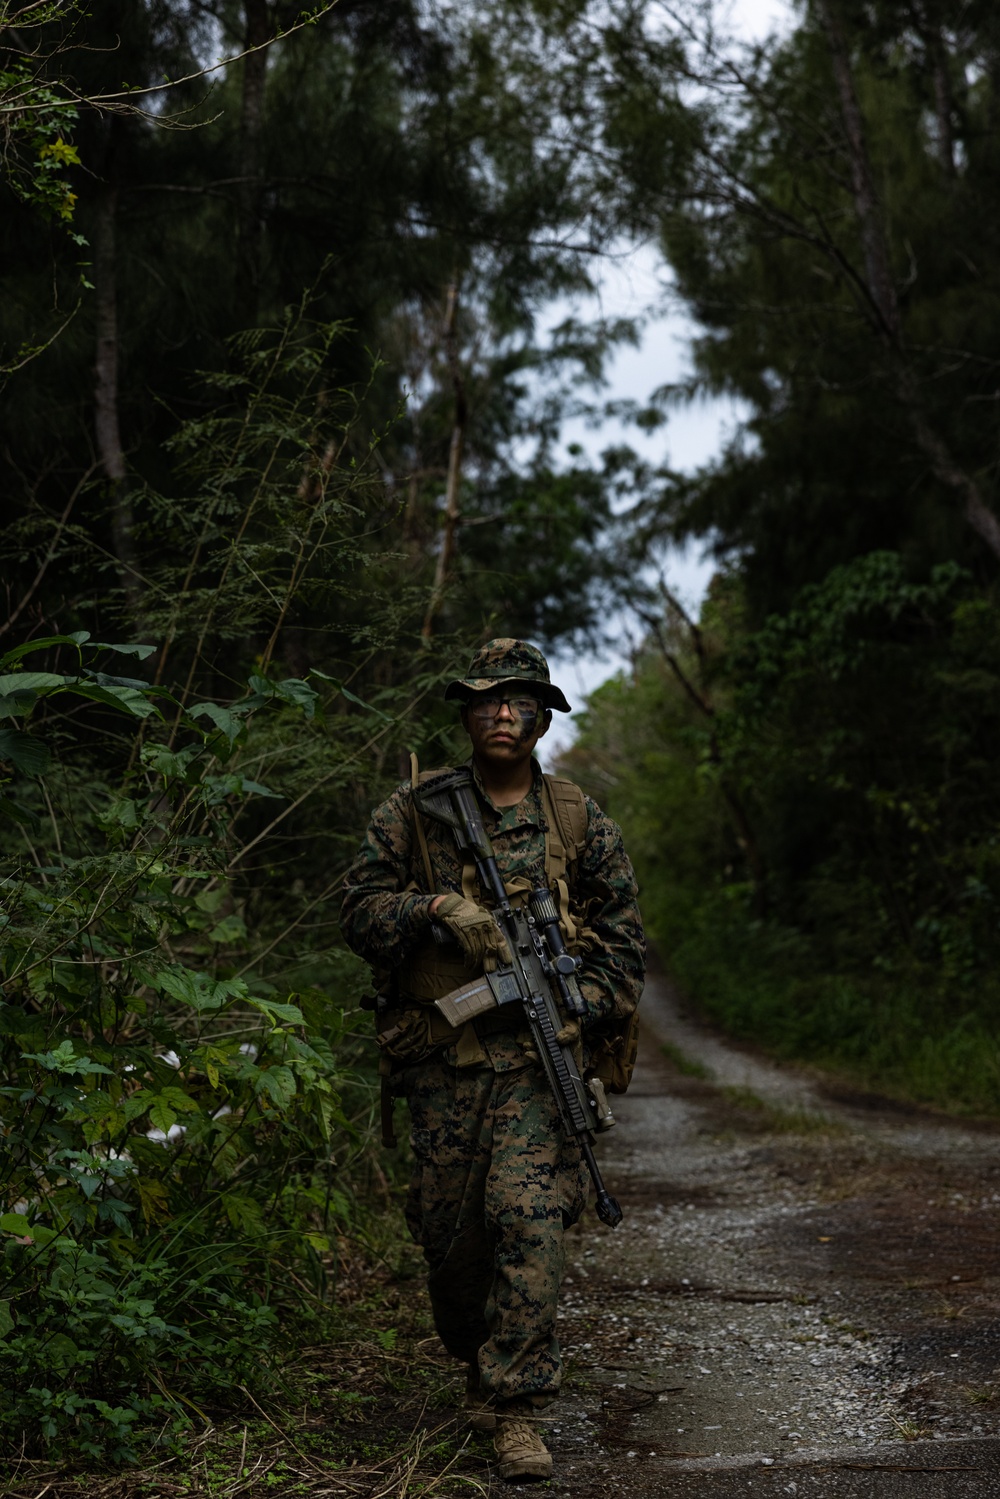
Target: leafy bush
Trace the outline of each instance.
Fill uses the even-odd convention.
[[[136,767],[123,784],[78,776],[70,783],[81,798],[63,826],[46,783],[4,788],[0,805],[24,843],[5,873],[0,1038],[5,1084],[0,1095],[5,1148],[0,1163],[5,1280],[0,1315],[0,1431],[121,1457],[132,1453],[137,1422],[184,1426],[202,1393],[212,1397],[258,1378],[276,1338],[275,1287],[292,1279],[316,1296],[333,1229],[350,1221],[352,1204],[339,1181],[360,1139],[342,1101],[352,1057],[352,1018],[322,992],[278,997],[272,985],[240,972],[229,958],[244,930],[227,869],[237,844],[234,828],[250,803],[274,794],[238,769],[238,751],[252,745],[257,715],[279,713],[306,728],[315,721],[316,691],[305,680],[253,678],[243,699],[228,706],[205,701],[185,711],[166,693],[99,671],[85,659],[107,651],[79,635],[37,642],[35,648],[72,650],[79,658],[74,673],[18,671],[24,648],[0,660],[0,704],[23,719],[44,699],[67,695],[117,711],[135,724]],[[29,775],[49,766],[49,746],[24,728],[6,728],[0,754]],[[176,712],[173,748],[140,732],[168,706]],[[56,847],[42,859],[36,846],[46,832]]]
[[[410,594],[396,585],[381,539],[387,488],[372,455],[377,443],[350,392],[331,390],[332,327],[318,327],[292,307],[276,326],[233,341],[231,367],[209,378],[207,407],[176,431],[161,492],[135,478],[127,496],[148,554],[140,600],[124,582],[90,594],[106,563],[83,531],[17,532],[39,575],[57,557],[63,581],[84,580],[65,613],[74,623],[119,618],[109,634],[159,643],[100,644],[83,629],[29,639],[0,657],[0,821],[3,825],[0,1039],[0,1239],[6,1267],[0,1297],[0,1440],[126,1458],[162,1430],[164,1440],[272,1376],[295,1321],[325,1316],[343,1249],[373,1224],[369,1187],[384,1184],[370,1127],[375,1081],[368,1021],[356,1004],[368,972],[339,942],[337,890],[373,801],[396,773],[398,751],[408,739],[421,750],[447,732],[442,714],[419,717],[452,664],[447,643],[405,645]]]
[[[667,962],[698,1002],[736,1034],[754,1038],[783,1053],[845,1067],[867,1082],[939,1104],[994,1113],[1000,1108],[1000,1036],[996,1024],[1000,886],[996,747],[1000,739],[1000,635],[996,606],[960,568],[948,564],[915,581],[895,554],[875,553],[832,571],[822,584],[803,589],[794,608],[748,633],[737,588],[720,579],[704,610],[698,640],[677,616],[653,633],[633,675],[601,688],[591,702],[580,743],[566,763],[621,821],[639,873],[644,914]]]

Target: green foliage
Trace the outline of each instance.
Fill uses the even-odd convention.
[[[697,534],[740,566],[754,623],[790,607],[800,589],[853,558],[884,550],[900,551],[917,575],[953,558],[985,580],[996,564],[969,523],[956,476],[979,483],[987,506],[995,506],[994,444],[988,411],[997,359],[990,338],[997,300],[997,63],[1000,41],[994,9],[832,3],[809,4],[781,36],[754,45],[726,42],[724,28],[712,29],[701,4],[681,8],[687,24],[676,32],[620,22],[615,77],[619,92],[650,101],[646,128],[622,107],[613,157],[622,167],[619,192],[661,244],[684,302],[702,330],[694,341],[692,379],[655,394],[664,407],[719,393],[737,399],[742,423],[722,455],[693,477],[664,470],[641,510],[640,547]],[[860,107],[864,162],[848,126],[825,16],[839,16],[850,82]],[[883,243],[890,289],[880,300],[872,258]],[[865,166],[872,182],[870,212],[861,207],[857,181]]]
[[[71,186],[68,169],[81,164],[78,151],[68,138],[79,120],[79,111],[64,81],[49,76],[39,55],[25,57],[22,49],[0,45],[0,160],[3,176],[19,199],[46,217],[67,225],[73,222],[77,195]],[[0,35],[12,28],[22,28],[36,40],[43,28],[63,27],[79,13],[73,0],[47,0],[25,7],[4,0],[0,7]],[[78,234],[75,243],[85,243]]]
[[[105,466],[77,504],[77,483],[92,460],[92,368],[100,297],[116,303],[117,416],[136,525],[126,526],[143,580],[158,567],[165,530],[173,535],[176,577],[210,566],[235,497],[218,491],[209,537],[194,529],[203,513],[175,505],[192,491],[179,469],[198,449],[176,447],[177,412],[195,445],[210,436],[221,403],[234,396],[308,287],[314,317],[340,334],[310,344],[316,405],[356,390],[365,416],[352,441],[366,428],[378,434],[385,504],[369,542],[392,556],[397,615],[420,630],[435,575],[452,438],[461,412],[463,464],[457,554],[434,633],[482,633],[500,615],[508,627],[557,638],[594,636],[603,622],[588,587],[613,577],[600,545],[618,479],[602,466],[562,475],[553,451],[565,414],[579,414],[611,348],[634,329],[612,319],[547,340],[538,336],[539,311],[555,296],[590,286],[595,251],[615,233],[580,170],[579,140],[598,101],[592,68],[566,70],[565,29],[587,43],[586,6],[554,17],[548,4],[472,6],[432,15],[407,0],[367,0],[337,8],[269,47],[256,126],[243,104],[253,70],[241,64],[203,82],[174,85],[150,117],[92,106],[102,95],[192,74],[218,48],[240,52],[244,28],[238,10],[209,14],[156,1],[148,6],[108,5],[88,16],[85,48],[71,34],[51,59],[49,83],[81,94],[77,221],[95,245],[92,276],[100,292],[12,388],[0,467],[19,522],[11,554],[19,594],[30,586],[69,505],[73,547],[58,546],[45,566],[44,601],[85,591],[78,545],[103,576],[121,548]],[[53,245],[36,212],[14,203],[0,240],[19,270],[1,330],[8,349],[41,345],[38,310],[53,293],[62,308],[78,273],[74,251]],[[318,585],[297,594],[295,628],[322,632],[329,598]],[[252,522],[256,548],[294,543],[293,535],[267,532],[268,502],[263,492]],[[257,456],[247,449],[219,483],[241,483]],[[562,577],[574,591],[573,607],[557,605],[552,585]],[[163,597],[148,600],[150,635],[167,606]],[[445,308],[453,287],[458,308],[450,330]],[[259,395],[284,420],[274,388]],[[367,390],[373,350],[384,362]],[[173,506],[145,504],[148,495],[173,498]],[[224,624],[233,633],[244,623],[238,610]],[[98,251],[114,236],[114,262]],[[54,306],[45,327],[63,325]]]
[[[27,1430],[57,1450],[70,1440],[82,1451],[119,1458],[135,1454],[135,1430],[155,1418],[184,1428],[198,1396],[257,1381],[275,1346],[274,1272],[282,1284],[291,1265],[319,1293],[332,1230],[352,1217],[338,1180],[362,1138],[343,1108],[353,1022],[325,994],[280,997],[272,985],[236,970],[226,955],[245,932],[227,870],[240,816],[267,789],[233,768],[235,743],[252,750],[257,717],[270,712],[315,722],[315,692],[305,683],[255,675],[242,702],[180,711],[174,746],[133,737],[142,765],[118,785],[106,777],[67,777],[63,787],[82,804],[60,804],[59,781],[9,783],[4,792],[25,848],[5,865],[0,1040],[5,1084],[0,1093],[5,1148],[0,1171],[5,1290],[0,1331],[0,1427],[10,1440]],[[25,720],[59,694],[73,694],[147,726],[177,701],[137,681],[126,686],[84,663],[76,675],[26,670],[22,647],[0,660],[5,704]],[[69,648],[81,658],[105,649],[77,636],[36,641],[33,649]],[[16,769],[38,776],[39,768],[19,743]],[[42,738],[22,733],[26,745],[44,747]],[[46,830],[55,845],[38,857]]]
[[[608,64],[615,131],[607,140],[621,182],[608,188],[660,242],[686,306],[701,325],[689,382],[653,393],[654,408],[722,392],[739,400],[743,424],[720,457],[692,476],[663,469],[629,519],[637,572],[674,539],[701,536],[727,565],[706,602],[697,637],[671,608],[644,600],[648,635],[633,678],[602,690],[593,700],[582,745],[568,759],[620,817],[642,875],[645,911],[672,968],[728,1027],[790,1054],[817,1057],[928,1100],[995,1112],[1000,1102],[995,976],[1000,955],[997,768],[1000,629],[996,584],[994,395],[997,214],[997,86],[1000,39],[995,8],[817,2],[768,44],[729,44],[701,5],[688,6],[677,32],[642,25],[642,7],[611,13]]]
[[[838,964],[892,964],[891,950],[899,943],[940,967],[947,982],[969,988],[994,967],[998,954],[991,908],[1000,889],[993,833],[998,810],[992,761],[996,741],[1000,643],[995,606],[975,592],[967,575],[951,563],[934,569],[925,583],[910,582],[895,554],[875,554],[832,572],[823,584],[804,590],[796,609],[767,623],[734,666],[733,708],[719,725],[724,757],[738,770],[755,803],[773,904],[784,920],[802,929]]]
[[[924,1099],[993,1113],[1000,1105],[1000,1036],[996,1024],[996,973],[1000,954],[996,763],[1000,630],[996,606],[959,567],[946,563],[914,581],[895,554],[875,553],[802,590],[793,608],[749,634],[736,580],[718,581],[702,615],[703,661],[678,623],[663,641],[713,712],[699,711],[651,642],[632,679],[608,684],[592,700],[581,742],[566,761],[620,819],[640,874],[644,912],[669,964],[695,997],[733,1033],[763,1041],[785,1055],[809,1056]]]
[[[326,1315],[344,1238],[365,1233],[364,1188],[374,1170],[360,965],[338,945],[336,891],[374,790],[392,776],[402,736],[430,741],[443,725],[421,722],[418,705],[450,666],[449,656],[401,644],[387,561],[374,543],[385,493],[353,397],[323,389],[323,357],[337,331],[314,327],[293,309],[275,330],[247,337],[211,416],[178,428],[173,447],[182,457],[171,493],[145,491],[142,510],[167,538],[145,576],[143,631],[158,643],[106,643],[82,629],[25,640],[0,659],[0,807],[6,814],[2,948],[0,1230],[6,1264],[0,1334],[0,1432],[40,1448],[130,1458],[162,1427],[165,1441],[273,1377],[294,1319]],[[327,617],[317,666],[300,675],[282,664],[303,599]],[[91,578],[95,558],[76,536],[74,566]],[[388,660],[411,679],[403,693],[377,671]]]

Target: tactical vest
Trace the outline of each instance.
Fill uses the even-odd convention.
[[[456,1033],[434,1006],[433,1002],[479,976],[458,951],[441,947],[430,934],[394,973],[390,1006],[378,1038],[382,1053],[383,1077],[396,1065],[412,1063],[445,1044],[456,1044],[459,1066],[486,1062],[473,1021]],[[570,953],[584,953],[596,936],[573,918],[568,887],[585,846],[589,818],[583,791],[569,780],[544,774],[542,782],[543,807],[545,812],[544,861],[546,884],[557,893],[563,936]],[[628,1087],[635,1061],[638,1038],[637,1018],[635,1014],[605,1021],[592,1039],[589,1073],[600,1077],[609,1092],[624,1093]],[[411,800],[411,818],[427,893],[434,893],[439,887],[422,818]],[[481,902],[474,864],[470,861],[463,867],[462,892],[466,899]],[[513,904],[527,900],[532,883],[519,876],[505,886]],[[416,755],[411,755],[411,786],[444,772],[420,772]],[[417,892],[422,887],[414,877],[407,888]]]

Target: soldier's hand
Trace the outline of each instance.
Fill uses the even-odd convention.
[[[511,954],[506,940],[489,911],[453,892],[435,905],[434,918],[442,923],[458,941],[468,962],[475,967],[482,967],[484,972],[493,972],[498,965],[511,963]]]
[[[578,1023],[571,1020],[562,1026],[555,1036],[555,1040],[561,1045],[572,1045],[580,1038],[580,1028]]]

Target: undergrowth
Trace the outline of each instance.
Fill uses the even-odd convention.
[[[704,1011],[733,1037],[754,1041],[781,1058],[803,1060],[834,1070],[861,1085],[924,1104],[967,1115],[994,1115],[1000,1112],[1000,1032],[994,984],[984,981],[963,1007],[940,981],[940,975],[911,959],[904,971],[836,974],[825,972],[802,936],[747,917],[729,898],[708,899],[687,914],[682,928],[670,917],[670,897],[653,892],[644,902],[647,919],[671,971]]]
[[[408,671],[396,593],[386,587],[369,530],[386,497],[356,396],[328,389],[333,330],[291,308],[278,326],[236,341],[231,371],[215,381],[211,411],[179,427],[171,494],[142,493],[142,510],[165,538],[145,573],[141,620],[127,601],[79,603],[89,627],[45,635],[35,630],[0,656],[0,1072],[0,1449],[29,1461],[135,1463],[154,1441],[160,1454],[179,1451],[216,1419],[277,1398],[289,1344],[323,1335],[350,1247],[375,1233],[386,1187],[371,1120],[376,1089],[369,1017],[358,1008],[369,974],[338,940],[339,887],[372,800],[393,772],[396,740],[422,742],[424,697],[436,698],[446,666],[427,649]],[[323,600],[325,633],[297,673],[284,663],[288,622],[305,596]],[[406,687],[373,680],[358,694],[355,592],[366,595],[365,654],[391,647]]]
[[[376,1240],[356,1246],[343,1265],[336,1300],[322,1324],[290,1320],[269,1388],[234,1388],[228,1408],[216,1406],[195,1413],[183,1439],[164,1450],[154,1437],[137,1456],[137,1465],[125,1471],[90,1461],[53,1465],[45,1459],[10,1452],[0,1468],[6,1499],[33,1499],[43,1487],[53,1499],[141,1499],[145,1496],[181,1494],[196,1499],[254,1499],[273,1494],[309,1496],[434,1494],[442,1497],[487,1491],[490,1442],[467,1434],[459,1417],[464,1379],[459,1365],[444,1355],[433,1329],[416,1250],[404,1242],[401,1215],[393,1199],[383,1203]]]

